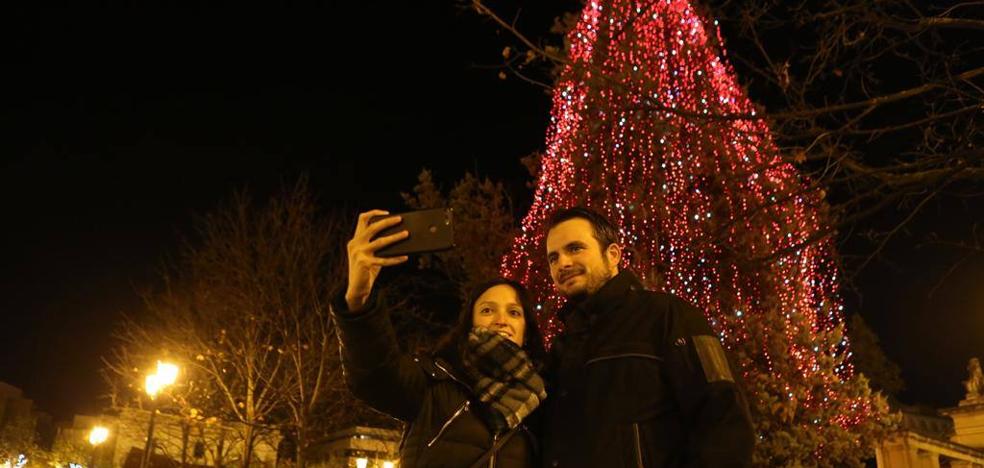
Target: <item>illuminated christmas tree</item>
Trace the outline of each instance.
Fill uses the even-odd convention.
[[[553,293],[545,259],[543,223],[552,210],[578,204],[604,212],[620,226],[626,266],[637,273],[649,287],[677,295],[699,306],[741,367],[760,438],[755,461],[763,465],[843,466],[873,455],[872,444],[891,424],[883,398],[870,392],[865,379],[851,368],[849,346],[842,330],[843,307],[837,291],[838,273],[823,194],[783,158],[727,62],[716,22],[706,21],[687,0],[588,1],[575,28],[568,33],[569,60],[555,85],[550,125],[533,204],[522,225],[522,232],[501,265],[504,274],[522,280],[539,296],[548,337],[560,329],[552,314],[563,301]]]

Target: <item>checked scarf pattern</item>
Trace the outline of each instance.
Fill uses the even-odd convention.
[[[492,408],[493,417],[502,419],[495,424],[500,425],[504,422],[507,429],[513,429],[541,403],[546,397],[544,382],[535,369],[527,354],[515,343],[499,334],[483,327],[476,327],[469,333],[462,357],[463,371],[479,400]]]

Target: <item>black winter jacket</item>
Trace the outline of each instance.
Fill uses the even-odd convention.
[[[716,467],[749,465],[755,437],[745,400],[731,377],[736,373],[731,371],[719,342],[700,311],[675,296],[645,290],[634,274],[624,270],[580,304],[571,304],[561,312],[566,331],[554,341],[546,374],[550,398],[545,402],[542,440],[544,467]]]
[[[469,387],[456,376],[461,374],[452,363],[458,361],[450,357],[413,357],[400,351],[387,307],[373,296],[363,311],[349,312],[343,295],[338,295],[332,302],[332,314],[339,333],[343,370],[347,384],[354,395],[375,409],[409,424],[405,431],[400,456],[400,468],[435,467],[468,468],[489,450],[500,435],[491,432],[486,411],[488,407],[474,398]],[[512,436],[488,462],[489,467],[529,468],[538,465],[533,434],[522,425],[518,433]]]

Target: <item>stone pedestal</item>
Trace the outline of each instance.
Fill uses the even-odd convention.
[[[878,468],[936,468],[942,465],[980,468],[984,466],[984,452],[950,441],[930,437],[907,431],[901,431],[882,441],[876,449]]]
[[[954,424],[955,434],[950,438],[954,442],[963,445],[979,449],[984,449],[984,399],[962,400],[959,406],[942,411],[942,413],[952,418]]]
[[[920,447],[904,434],[898,434],[883,442],[876,450],[877,467],[904,468],[939,468],[940,466],[938,454],[929,452]]]

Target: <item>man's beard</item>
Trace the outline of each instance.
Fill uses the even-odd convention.
[[[585,291],[588,296],[595,294],[599,290],[612,278],[612,275],[608,269],[606,263],[606,269],[596,276],[591,276],[585,287]]]
[[[609,263],[603,259],[604,266],[604,270],[591,273],[584,271],[583,267],[579,269],[582,275],[586,275],[586,279],[584,287],[566,296],[567,300],[571,302],[578,303],[583,301],[601,289],[613,276],[610,271]]]

